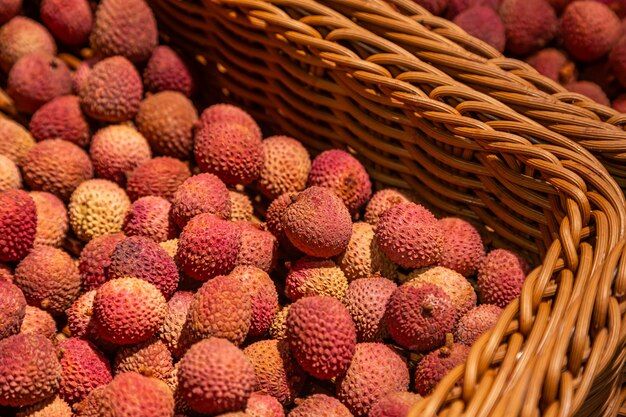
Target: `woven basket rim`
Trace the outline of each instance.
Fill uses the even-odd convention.
[[[538,116],[548,124],[550,118],[557,119],[560,112],[569,116],[559,118],[553,129],[564,135],[574,137],[577,142],[593,151],[616,178],[622,187],[626,187],[626,173],[618,166],[625,156],[623,152],[626,136],[624,126],[626,115],[577,93],[570,92],[563,86],[540,74],[530,65],[515,58],[507,57],[483,41],[468,34],[451,21],[433,15],[424,8],[411,0],[320,0],[323,4],[339,9],[358,23],[365,23],[379,35],[415,52],[419,58],[426,60],[432,59],[433,65],[446,67],[450,71],[458,71],[457,75],[464,82],[484,87],[490,82],[495,84],[493,95],[496,99],[524,109],[527,115]],[[438,47],[433,45],[433,39],[450,47],[444,52],[438,52]]]

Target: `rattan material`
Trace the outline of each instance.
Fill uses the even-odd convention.
[[[359,24],[410,51],[418,57],[461,82],[498,100],[555,132],[573,139],[596,154],[622,186],[626,188],[626,170],[623,165],[626,160],[626,133],[623,129],[626,119],[626,115],[599,104],[579,94],[569,92],[561,85],[540,75],[526,63],[505,57],[489,45],[469,35],[450,21],[434,16],[411,0],[389,0],[393,7],[383,0],[319,0],[324,4],[341,11]]]
[[[563,136],[538,113],[518,112],[489,95],[481,93],[420,59],[397,44],[372,34],[353,21],[313,0],[207,0],[205,5],[178,0],[152,0],[162,27],[171,40],[191,53],[214,59],[209,71],[227,95],[244,103],[256,116],[277,124],[283,132],[298,137],[315,150],[335,146],[352,148],[378,183],[414,189],[422,199],[442,212],[477,218],[513,247],[540,255],[539,266],[529,275],[519,300],[507,307],[497,326],[474,345],[467,362],[442,381],[432,395],[418,404],[410,416],[609,416],[618,413],[626,330],[625,305],[621,297],[626,289],[626,261],[624,197],[616,183],[591,153],[606,158],[596,139],[584,143],[573,135]],[[565,117],[573,124],[598,122],[591,128],[618,138],[611,143],[621,146],[620,131],[577,104],[564,107],[580,111],[578,118]],[[450,42],[435,39],[430,47],[456,51]],[[526,82],[527,93],[558,103]]]
[[[621,391],[619,400],[620,408],[618,412],[618,416],[622,417],[626,417],[626,387],[624,387]]]

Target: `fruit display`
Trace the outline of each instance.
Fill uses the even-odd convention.
[[[413,0],[433,14],[449,19],[469,34],[485,42],[506,55],[526,61],[541,74],[562,85],[570,91],[581,94],[602,105],[611,106],[620,113],[626,111],[623,95],[626,91],[626,35],[625,29],[626,3],[622,0]]]
[[[520,293],[530,266],[524,254],[492,243],[486,227],[463,219],[435,214],[411,191],[378,187],[355,152],[333,148],[313,155],[299,140],[262,127],[243,108],[223,103],[203,106],[190,64],[174,50],[158,43],[156,20],[144,0],[103,0],[93,7],[87,0],[43,0],[35,13],[0,0],[0,63],[17,121],[0,117],[0,415],[27,417],[360,417],[403,416],[453,368],[465,362],[471,346],[495,325],[503,311]],[[539,39],[535,28],[556,17],[547,15],[522,28],[514,48],[528,52]],[[532,14],[528,7],[512,4],[510,14]],[[489,7],[481,4],[484,19],[500,19]],[[594,43],[578,56],[593,56],[602,45]],[[443,14],[446,2],[436,1],[430,4]],[[511,29],[503,17],[502,31]],[[82,54],[83,61],[67,58]]]

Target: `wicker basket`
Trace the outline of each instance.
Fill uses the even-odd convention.
[[[442,381],[434,392],[413,409],[410,416],[615,416],[619,410],[626,339],[626,259],[624,198],[618,184],[598,160],[604,162],[615,177],[622,182],[618,166],[626,155],[626,135],[619,127],[623,116],[562,89],[523,64],[503,58],[444,21],[432,17],[442,28],[435,29],[473,49],[473,53],[423,27],[378,2],[322,0],[329,6],[310,0],[205,0],[205,4],[179,0],[151,0],[165,36],[206,64],[206,82],[218,84],[225,96],[242,104],[259,118],[296,137],[316,151],[331,146],[349,148],[366,164],[373,179],[380,185],[410,188],[437,211],[473,218],[488,226],[504,243],[535,255],[538,266],[528,277],[519,300],[508,306],[495,328],[476,342],[465,365],[456,369]],[[423,40],[394,34],[358,7],[389,16],[384,24],[401,26],[403,31],[419,33]]]
[[[619,402],[621,406],[618,412],[618,416],[622,417],[626,417],[626,387],[622,389],[620,397]]]
[[[320,0],[321,3],[340,11],[362,26],[386,39],[396,43],[420,59],[474,89],[488,94],[518,112],[549,128],[553,131],[576,141],[594,153],[609,170],[622,187],[626,187],[626,154],[624,150],[626,134],[622,127],[626,121],[626,115],[599,104],[579,94],[571,93],[558,83],[540,75],[526,63],[505,57],[489,45],[469,35],[448,20],[434,16],[411,0],[391,0],[387,2],[380,0]]]

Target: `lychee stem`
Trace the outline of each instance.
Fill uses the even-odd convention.
[[[432,317],[432,315],[434,308],[435,307],[431,301],[425,301],[422,305],[422,312],[424,316]]]

